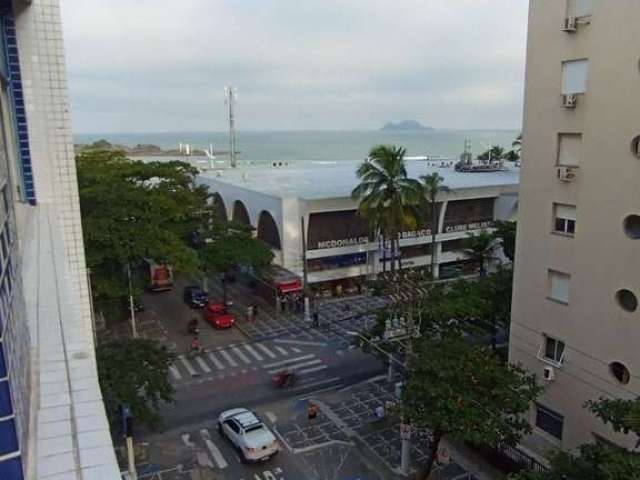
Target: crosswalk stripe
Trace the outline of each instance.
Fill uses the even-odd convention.
[[[198,375],[196,371],[193,367],[187,360],[185,357],[181,356],[179,358],[183,365],[190,375],[194,376]]]
[[[209,359],[213,362],[214,366],[219,370],[224,370],[225,368],[223,364],[216,358],[212,352],[209,352],[208,355]]]
[[[291,350],[297,353],[301,353],[301,350],[299,348],[295,347],[291,347]]]
[[[251,345],[245,344],[244,346],[245,348],[256,360],[261,361],[263,360],[263,357],[250,346]]]
[[[298,372],[300,374],[305,374],[314,372],[322,370],[328,368],[328,366],[326,365],[322,365],[320,366],[314,367],[305,369]]]
[[[303,356],[294,358],[287,359],[272,363],[263,365],[264,368],[270,368],[283,365],[284,364],[290,363],[298,361],[307,360],[311,358],[314,358],[316,356],[313,354]]]
[[[283,348],[279,346],[275,346],[275,349],[280,353],[283,355],[288,355],[288,352]]]
[[[238,348],[232,345],[231,350],[246,364],[250,364],[251,360]]]
[[[174,366],[172,365],[169,367],[171,375],[173,376],[175,380],[179,380],[183,378],[182,377],[179,372],[177,368]]]
[[[226,350],[219,350],[218,353],[220,353],[229,364],[233,367],[237,367],[238,365],[236,361],[232,358]]]
[[[287,365],[286,369],[287,368],[297,371],[298,373],[302,373],[299,369],[303,367],[305,367],[313,365],[318,365],[316,364],[323,362],[319,359],[315,359],[310,361],[301,363],[299,364]],[[279,372],[280,371],[282,367],[278,368],[276,368],[267,372],[270,374],[274,374]]]
[[[210,373],[212,371],[211,370],[204,360],[198,356],[198,357],[194,358],[196,359],[196,361],[202,370],[206,373]]]
[[[202,437],[205,442],[206,446],[219,469],[223,469],[229,466],[222,454],[218,447],[211,441],[209,432],[205,428],[200,431]]]
[[[268,349],[265,345],[259,343],[255,345],[257,346],[256,347],[260,349],[271,358],[275,359],[277,357],[272,351]],[[278,348],[280,347],[275,347]]]

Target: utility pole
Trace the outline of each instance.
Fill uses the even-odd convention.
[[[305,321],[310,321],[310,307],[308,283],[307,255],[307,250],[305,228],[305,223],[304,216],[301,216],[301,229],[302,251],[303,284],[304,304],[304,313]]]
[[[400,470],[402,475],[406,476],[410,475],[411,428],[410,425],[405,422],[404,414],[401,419],[401,465]],[[409,309],[407,316],[407,324],[408,338],[405,359],[405,371],[408,375],[410,367],[410,359],[413,353],[412,345],[412,341],[414,333],[413,322],[413,313]]]
[[[237,93],[233,86],[225,86],[225,101],[228,106],[229,124],[229,150],[230,164],[232,168],[236,168],[236,143],[235,120],[235,114],[234,109],[237,98]]]
[[[131,320],[132,334],[134,339],[138,338],[138,334],[136,325],[135,310],[133,295],[132,286],[130,264],[128,261],[127,268],[128,281],[129,293],[129,298],[130,314]]]
[[[133,418],[129,407],[123,404],[121,407],[123,427],[126,443],[128,463],[129,480],[138,480],[135,463],[135,456],[133,440]]]

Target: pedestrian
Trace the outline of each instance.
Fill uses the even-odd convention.
[[[253,309],[251,305],[249,305],[246,309],[246,314],[248,322],[252,322],[253,320]]]
[[[256,320],[258,315],[258,308],[257,304],[253,304],[252,306],[253,314],[253,319]]]
[[[314,311],[312,316],[313,322],[313,327],[318,328],[319,326],[319,313],[316,311]]]

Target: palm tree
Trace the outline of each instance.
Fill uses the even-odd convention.
[[[434,173],[420,177],[423,182],[421,186],[422,191],[425,201],[430,212],[431,224],[431,278],[435,279],[435,270],[437,263],[437,259],[436,236],[438,228],[438,214],[437,201],[440,194],[450,192],[449,187],[443,184],[444,180],[436,171]]]
[[[360,181],[359,185],[353,190],[351,196],[359,201],[358,213],[369,222],[370,228],[380,234],[386,240],[390,241],[392,257],[391,270],[395,270],[397,253],[399,249],[399,234],[405,228],[415,227],[417,216],[416,210],[420,197],[420,185],[418,181],[408,177],[404,157],[407,149],[393,146],[381,145],[375,147],[370,151],[369,156],[358,168],[356,173]]]
[[[512,142],[513,151],[519,155],[521,153],[522,143],[522,133],[520,133],[516,139]]]
[[[467,257],[478,262],[480,269],[480,276],[483,277],[486,275],[486,270],[485,266],[486,262],[492,258],[497,245],[496,244],[494,236],[486,230],[483,230],[478,233],[470,232],[464,242],[464,252]]]

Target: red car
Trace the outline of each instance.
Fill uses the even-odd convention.
[[[226,307],[222,302],[210,301],[203,311],[204,320],[210,324],[215,328],[220,329],[224,329],[232,327],[235,323],[235,319],[234,315],[228,312]]]

